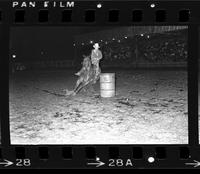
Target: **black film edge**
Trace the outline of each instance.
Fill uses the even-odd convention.
[[[125,169],[148,168],[200,168],[198,92],[199,44],[200,2],[196,1],[129,1],[125,3],[120,1],[0,1],[0,33],[1,91],[0,120],[1,124],[0,167],[9,169],[18,168],[53,168],[102,169],[121,168]]]

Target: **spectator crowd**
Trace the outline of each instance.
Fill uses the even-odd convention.
[[[138,35],[133,37],[128,37],[120,39],[116,38],[110,41],[99,42],[100,46],[100,50],[102,51],[103,57],[100,63],[102,66],[115,67],[121,67],[119,66],[129,67],[135,64],[165,64],[165,63],[169,64],[186,62],[188,54],[187,45],[187,30],[179,30],[181,31],[176,31],[164,33]],[[83,55],[89,55],[93,48],[91,43],[87,45],[82,45],[76,48],[76,59],[68,59],[66,54],[66,59],[58,60],[60,59],[45,60],[41,60],[30,62],[25,62],[15,61],[11,59],[10,64],[12,71],[19,70],[41,68],[41,69],[52,68],[59,68],[80,67],[83,59]]]
[[[155,64],[164,63],[169,63],[186,62],[188,54],[187,47],[187,34],[183,31],[172,32],[159,34],[138,35],[134,37],[130,37],[126,39],[116,39],[109,42],[100,43],[101,48],[99,49],[102,51],[103,55],[102,63],[106,65],[119,65],[126,64],[128,65],[136,63],[157,63]],[[90,54],[90,49],[87,45],[87,53]],[[82,50],[86,50],[86,45],[85,48],[83,46]],[[137,42],[137,51],[136,48],[136,40]],[[84,53],[79,52],[82,54]]]
[[[167,35],[153,36],[152,35],[152,39],[141,39],[139,43],[138,41],[139,47],[138,45],[140,56],[143,60],[143,61],[153,63],[165,63],[182,62],[186,62],[187,60],[187,53],[188,55],[187,46],[187,39],[185,36],[177,35],[177,36],[167,34],[169,35],[165,36]]]

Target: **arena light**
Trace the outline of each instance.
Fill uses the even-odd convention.
[[[127,36],[126,36],[123,38],[127,39]]]
[[[12,55],[12,58],[16,58],[16,55]]]
[[[143,34],[139,35],[143,37],[145,35]]]

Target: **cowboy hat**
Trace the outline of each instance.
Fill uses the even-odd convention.
[[[96,48],[100,48],[99,44],[97,43],[96,42],[93,46],[94,48],[98,47]]]

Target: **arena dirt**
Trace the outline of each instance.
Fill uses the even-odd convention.
[[[136,70],[134,71],[114,71],[116,74],[116,96],[108,99],[100,97],[99,82],[85,91],[81,92],[74,97],[64,96],[65,92],[73,89],[76,81],[75,71],[56,71],[18,72],[12,75],[9,82],[9,90],[10,123],[11,143],[14,144],[188,144],[188,120],[187,97],[187,71],[174,71]],[[50,94],[47,91],[54,93],[59,95]]]

